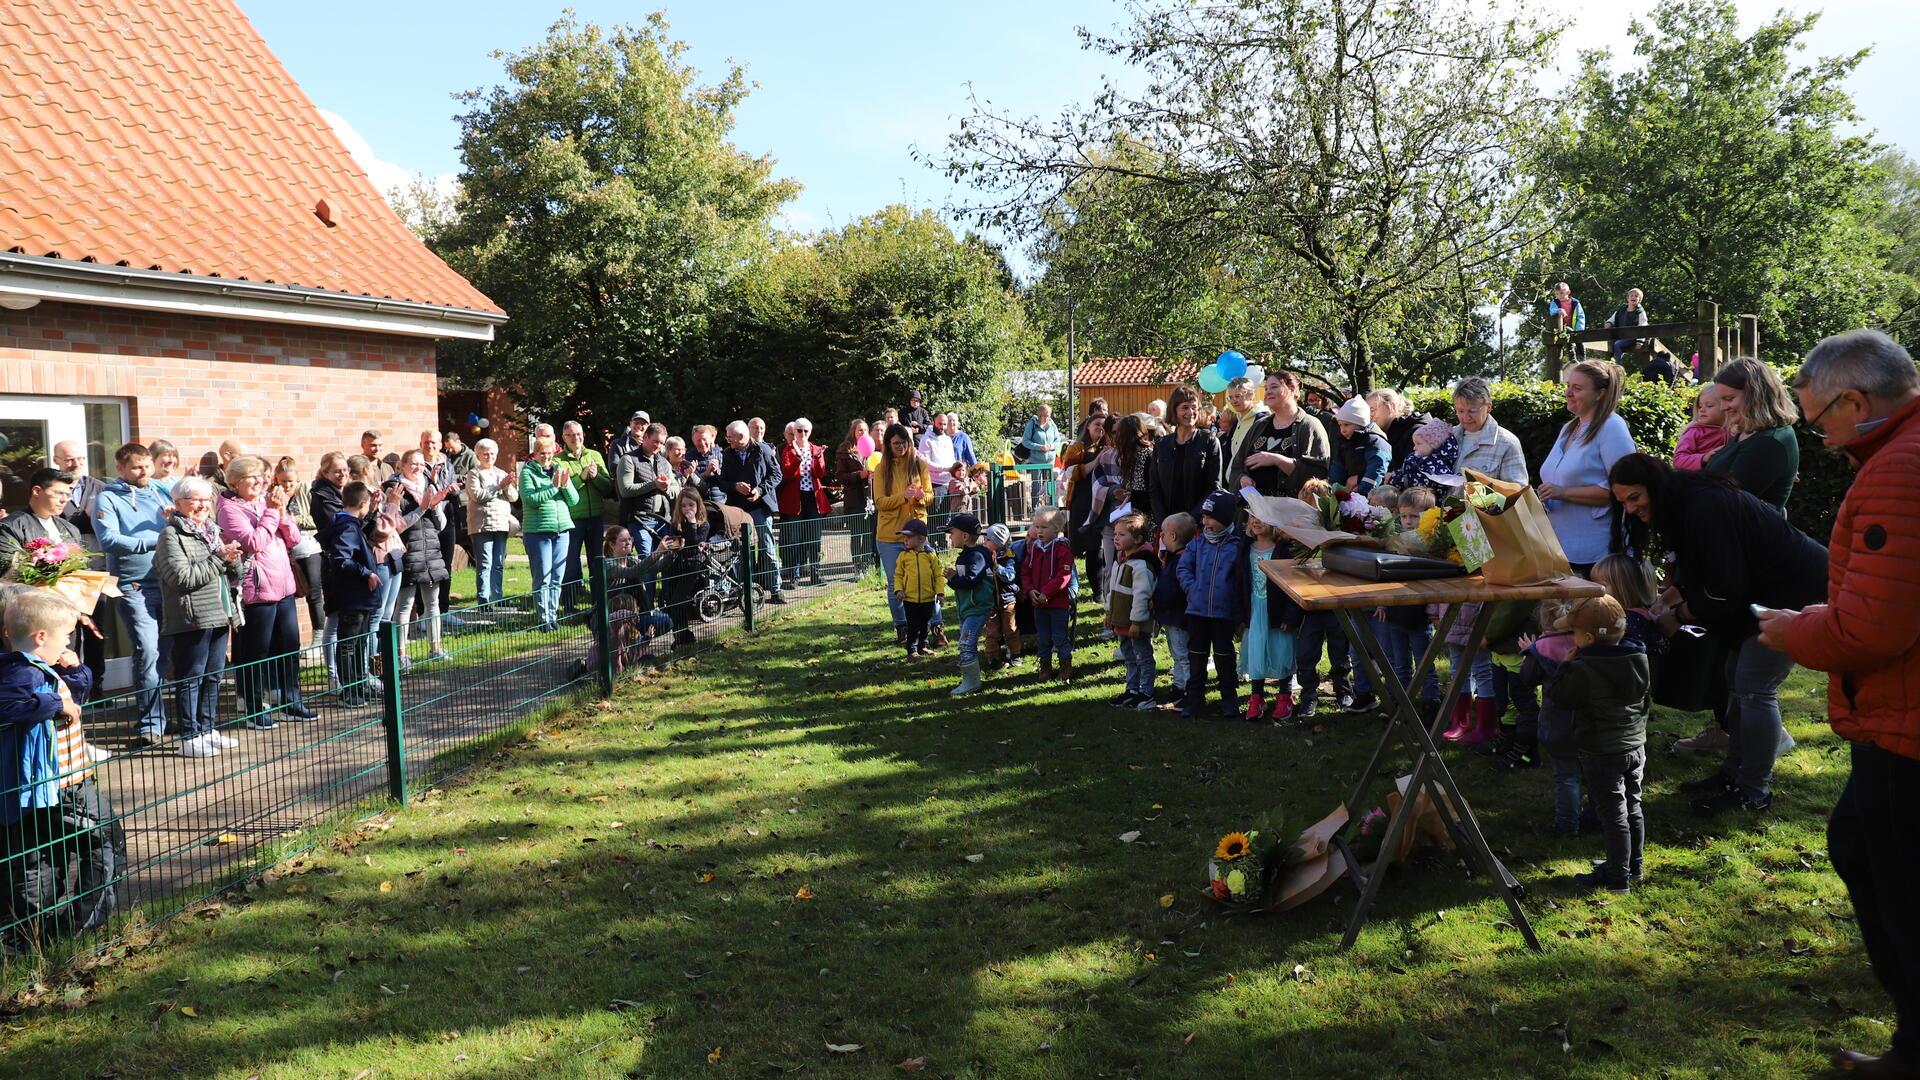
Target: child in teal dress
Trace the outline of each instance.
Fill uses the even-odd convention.
[[[1293,711],[1291,685],[1295,664],[1295,636],[1303,620],[1303,611],[1259,568],[1262,561],[1285,557],[1286,543],[1275,527],[1249,514],[1247,529],[1250,539],[1248,582],[1250,590],[1249,618],[1240,655],[1240,673],[1251,680],[1251,693],[1244,719],[1256,722],[1269,716],[1268,680],[1278,683],[1271,698],[1271,719],[1286,720]]]

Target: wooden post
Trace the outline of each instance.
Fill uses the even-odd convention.
[[[1739,318],[1741,334],[1741,355],[1749,356],[1758,359],[1760,352],[1759,321],[1757,315],[1743,313]]]
[[[1697,331],[1695,346],[1701,357],[1699,376],[1703,383],[1716,372],[1720,362],[1719,306],[1712,301],[1702,300],[1697,303]]]

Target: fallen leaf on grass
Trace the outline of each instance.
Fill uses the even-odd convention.
[[[979,863],[983,861],[985,857],[983,853],[977,853],[965,856],[965,861],[969,863]]]
[[[795,892],[794,897],[796,900],[807,901],[815,899],[815,895],[809,886],[803,886]]]
[[[722,1054],[722,1047],[716,1046],[707,1054],[707,1059],[710,1064],[716,1064],[721,1060]]]
[[[179,1007],[178,1011],[184,1016],[192,1018],[197,1018],[198,1014],[196,1010],[193,1006],[186,1006],[184,1005]]]
[[[378,890],[382,893],[390,893],[394,891],[394,883],[390,880],[385,880],[379,883]]]
[[[928,1063],[925,1055],[913,1058],[906,1059],[899,1063],[897,1067],[907,1072],[917,1072],[925,1069]]]
[[[697,881],[700,885],[710,883],[715,879],[715,875],[710,872],[703,872],[698,876]]]
[[[1174,894],[1169,893],[1162,895],[1159,899],[1159,906],[1164,909],[1171,908],[1175,900]]]
[[[863,1044],[836,1044],[828,1042],[824,1044],[826,1049],[830,1052],[840,1054],[850,1054],[855,1053],[863,1049]]]
[[[1130,830],[1119,835],[1118,838],[1120,842],[1130,844],[1137,840],[1140,835],[1140,830]]]

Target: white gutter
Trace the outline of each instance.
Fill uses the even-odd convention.
[[[184,314],[316,326],[367,332],[444,339],[492,341],[495,327],[508,319],[504,314],[448,306],[354,295],[296,286],[146,270],[0,252],[0,296],[101,305]]]

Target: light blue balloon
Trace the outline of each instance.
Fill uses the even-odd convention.
[[[1199,370],[1198,381],[1203,390],[1211,394],[1216,394],[1225,391],[1229,380],[1216,365],[1211,364]]]
[[[1240,377],[1245,375],[1248,368],[1248,360],[1242,353],[1233,349],[1229,349],[1222,352],[1216,360],[1214,366],[1222,376],[1229,380]]]

